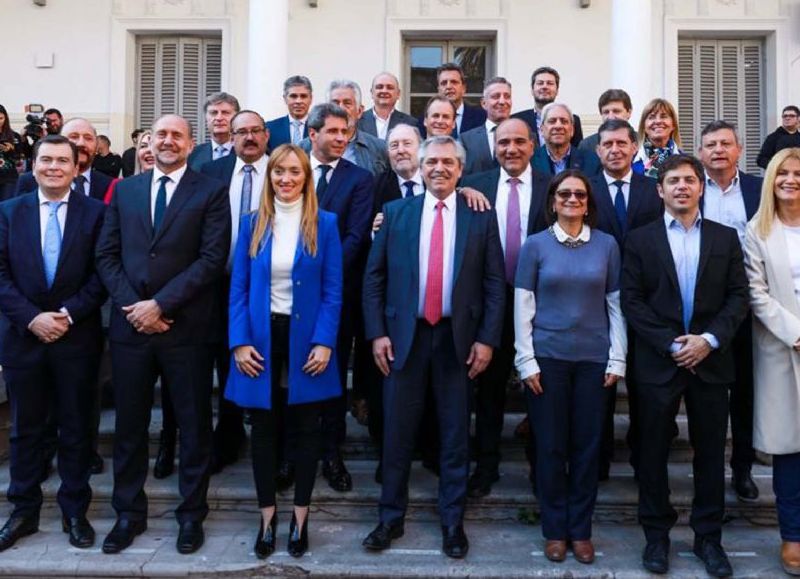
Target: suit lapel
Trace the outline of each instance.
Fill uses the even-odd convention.
[[[788,249],[782,223],[779,219],[775,218],[769,235],[765,241],[768,258],[766,262],[768,269],[767,274],[774,274],[773,279],[770,283],[771,288],[777,296],[780,302],[796,315],[800,315],[800,305],[795,298],[795,288],[790,268],[783,266],[789,262]],[[769,267],[769,264],[777,264],[779,267]]]
[[[619,225],[614,207],[611,202],[611,196],[604,174],[601,174],[595,181],[596,185],[595,198],[599,211],[603,213],[607,222],[611,225],[614,233],[614,237],[618,239],[622,239],[622,232]],[[630,200],[633,196],[629,193],[629,201],[628,218],[630,218]],[[632,192],[632,183],[631,185],[631,194]]]
[[[633,219],[637,212],[641,203],[641,198],[643,194],[639,187],[639,179],[637,179],[638,175],[634,173],[631,177],[631,181],[629,189],[629,194],[627,210],[627,221],[628,229],[630,229],[633,222]]]
[[[346,178],[346,174],[348,167],[348,162],[342,158],[332,172],[327,188],[324,192],[324,196],[318,200],[320,207],[328,207],[328,200],[339,185],[342,180]]]
[[[135,179],[140,178],[140,183],[134,203],[135,207],[146,233],[148,239],[152,239],[153,235],[153,227],[151,213],[150,198],[153,175],[153,170],[141,174],[141,177],[133,177]]]
[[[73,242],[81,223],[85,206],[83,202],[82,195],[73,191],[69,195],[65,225],[56,273],[56,280],[58,279],[62,266],[65,262],[71,249]]]
[[[374,112],[371,108],[364,116],[365,131],[371,134],[377,135],[377,125]],[[390,125],[391,123],[391,117],[390,119]]]
[[[183,206],[188,200],[194,190],[194,186],[198,176],[188,168],[180,180],[167,206],[163,219],[159,228],[153,237],[151,245],[155,245],[177,216]]]
[[[454,287],[460,271],[469,235],[469,229],[472,217],[472,212],[462,200],[460,195],[456,194],[456,231],[454,257],[454,261],[452,282]]]
[[[672,255],[667,235],[666,226],[663,220],[656,222],[654,226],[656,233],[654,237],[654,247],[658,256],[661,260],[667,274],[674,287],[680,296],[680,291],[674,259]]]
[[[38,199],[38,195],[35,188],[33,192],[28,194],[29,196],[25,203],[25,238],[30,251],[34,257],[33,262],[35,265],[37,279],[41,280],[42,287],[46,289],[46,282],[43,257],[41,235],[41,226]]]
[[[411,291],[413,301],[418,302],[418,292],[420,275],[419,266],[419,253],[421,240],[420,235],[421,224],[425,195],[423,194],[413,198],[406,213],[408,215],[406,226],[408,230],[408,236],[409,242],[407,246],[408,250],[408,262],[411,266],[412,278]],[[417,311],[418,304],[414,311]]]
[[[705,220],[701,220],[701,229],[700,252],[697,275],[697,280],[700,280],[704,269],[708,261],[712,246],[714,242],[714,238],[709,231]]]

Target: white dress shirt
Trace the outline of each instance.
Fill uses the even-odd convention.
[[[495,155],[495,137],[494,132],[498,124],[488,119],[485,122],[485,126],[487,134],[488,143],[492,159]]]
[[[443,229],[442,317],[451,317],[451,298],[453,283],[453,273],[456,226],[456,195],[455,190],[443,200],[445,205],[442,209]],[[418,318],[424,318],[425,295],[427,284],[428,265],[432,232],[436,214],[436,205],[440,200],[430,192],[426,192],[424,202],[420,229],[419,256],[419,275]]]
[[[389,115],[385,120],[378,115],[373,107],[373,115],[375,119],[376,126],[377,132],[377,137],[385,141],[387,136],[390,119],[395,109],[392,109]]]
[[[44,251],[46,229],[50,214],[50,208],[48,204],[51,200],[44,196],[40,189],[37,192],[38,197],[40,217],[40,238],[42,251]],[[68,201],[70,192],[69,191],[59,199],[52,200],[64,202],[58,208],[56,214],[62,237],[64,235]]]
[[[508,182],[511,176],[501,167],[497,190],[497,194],[495,202],[495,207],[501,244],[505,256],[508,199],[510,194],[510,186]],[[520,182],[517,186],[519,196],[520,218],[520,248],[527,237],[527,231],[532,191],[532,170],[530,164],[518,178]]]
[[[461,128],[463,117],[464,108],[465,106],[463,100],[459,106],[456,110],[456,115],[455,122],[457,129],[458,135],[462,133]]]
[[[168,206],[180,180],[181,180],[187,169],[187,165],[185,163],[182,167],[168,174],[163,173],[157,166],[154,166],[151,184],[150,201],[151,222],[154,218],[156,199],[158,191],[160,187],[160,183],[159,179],[163,176],[168,176],[169,178],[165,185],[166,191],[166,206]]]
[[[748,220],[740,183],[739,173],[737,169],[736,175],[727,189],[722,190],[718,184],[706,174],[706,181],[703,199],[703,216],[711,220],[736,229],[739,238],[740,244],[744,244],[745,233]]]
[[[231,244],[228,259],[228,270],[230,270],[233,253],[238,236],[241,217],[240,211],[241,205],[242,187],[244,179],[244,167],[246,163],[241,158],[237,157],[229,187],[229,198],[232,220],[232,227]],[[250,165],[254,166],[251,173],[252,181],[252,187],[250,203],[250,212],[258,209],[262,192],[265,182],[267,166],[269,157],[264,154],[260,159]]]
[[[619,181],[623,181],[622,190],[626,208],[630,205],[629,198],[630,200],[630,190],[633,171],[631,170]],[[603,171],[603,175],[607,183],[612,205],[614,207],[617,188],[613,183],[618,180],[610,175],[607,172]]]
[[[425,192],[425,188],[423,180],[421,174],[421,172],[418,168],[414,175],[409,179],[404,178],[398,174],[397,176],[398,182],[400,189],[401,195],[405,196],[406,192],[404,184],[408,181],[413,181],[414,185],[413,188],[413,192],[414,196],[420,195]]]
[[[327,174],[326,180],[328,184],[329,184],[333,174],[338,164],[339,159],[337,159],[328,163],[323,163],[316,158],[313,153],[309,155],[314,178],[314,182],[316,186],[322,173],[321,169],[319,169],[320,165],[326,164],[331,167]]]
[[[82,192],[85,196],[89,196],[91,189],[91,176],[92,170],[91,165],[86,171],[80,174],[85,178],[85,182],[83,184],[84,189]]]

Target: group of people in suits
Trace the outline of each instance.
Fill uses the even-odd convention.
[[[644,568],[659,574],[669,569],[669,533],[677,517],[669,502],[668,453],[680,400],[685,403],[694,458],[693,549],[714,577],[733,573],[721,542],[728,415],[733,426],[732,484],[742,501],[759,496],[751,475],[755,447],[775,455],[775,483],[786,571],[800,572],[797,425],[800,269],[800,155],[795,148],[774,156],[763,182],[737,169],[741,146],[735,126],[718,120],[704,128],[696,158],[682,152],[674,106],[660,98],[647,103],[638,132],[629,124],[632,105],[624,90],[610,89],[597,102],[603,122],[596,134],[583,139],[579,118],[557,99],[560,76],[545,66],[531,75],[535,107],[512,116],[512,85],[500,76],[486,82],[480,109],[465,103],[466,80],[459,66],[447,63],[436,72],[440,94],[430,99],[421,120],[395,110],[401,92],[396,76],[382,72],[371,82],[373,108],[364,112],[359,84],[347,79],[330,83],[325,102],[314,106],[310,80],[294,75],[283,84],[288,115],[267,121],[226,93],[215,93],[203,105],[211,141],[194,148],[191,125],[179,115],[164,115],[136,139],[136,175],[112,183],[91,170],[97,134],[85,119],[73,119],[37,144],[33,172],[19,179],[20,196],[0,205],[0,353],[13,411],[10,499],[15,509],[0,533],[0,551],[37,530],[41,505],[42,451],[50,423],[57,426],[63,528],[76,548],[94,544],[94,531],[87,518],[96,426],[97,370],[103,346],[100,307],[111,296],[109,338],[116,413],[113,504],[118,519],[102,544],[104,553],[123,552],[147,527],[148,432],[156,380],[161,380],[165,419],[154,475],[170,476],[179,439],[178,552],[191,554],[203,546],[209,476],[239,458],[245,439],[244,414],[252,428],[253,471],[261,518],[253,550],[262,559],[276,550],[276,492],[295,485],[287,551],[300,557],[309,546],[309,509],[319,459],[328,485],[344,493],[353,485],[342,456],[351,352],[353,391],[382,453],[375,479],[382,484],[379,523],[362,541],[366,550],[383,551],[404,534],[410,467],[421,435],[432,454],[426,464],[438,474],[443,553],[464,558],[470,548],[463,521],[468,498],[487,496],[500,477],[500,445],[507,382],[515,370],[526,390],[531,476],[541,510],[546,557],[562,562],[570,549],[583,564],[595,560],[591,523],[599,483],[610,475],[616,384],[624,378],[631,405],[631,462],[640,485],[639,518],[645,532]],[[215,365],[220,386],[219,419],[214,429],[211,398]],[[471,410],[476,414],[475,467],[470,473],[469,428]]]

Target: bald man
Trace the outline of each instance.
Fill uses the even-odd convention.
[[[401,94],[398,78],[393,74],[388,72],[382,72],[375,76],[372,82],[370,92],[374,107],[363,114],[358,123],[359,130],[366,132],[385,141],[389,131],[397,125],[402,123],[411,125],[415,125],[417,121],[414,117],[400,111],[395,108]]]

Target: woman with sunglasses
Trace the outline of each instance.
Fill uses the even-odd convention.
[[[541,510],[542,531],[545,539],[545,555],[552,561],[564,561],[570,542],[576,559],[582,563],[592,563],[595,555],[591,535],[591,523],[597,492],[597,476],[605,410],[611,386],[625,374],[627,339],[619,298],[620,251],[613,237],[591,227],[595,220],[596,208],[588,178],[577,170],[566,170],[554,178],[549,186],[545,207],[549,228],[528,238],[521,249],[516,277],[514,311],[516,357],[515,364],[527,389],[528,417],[535,434],[536,456],[536,488]]]

